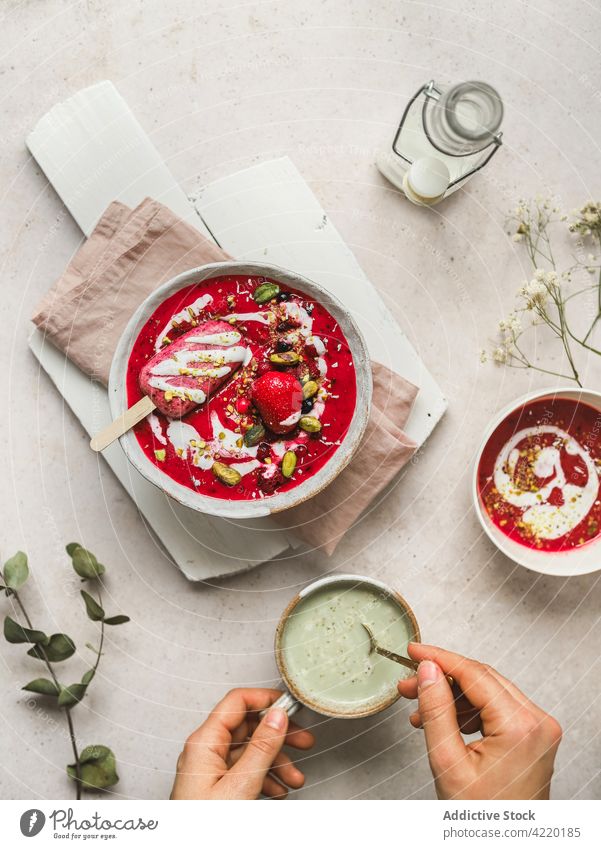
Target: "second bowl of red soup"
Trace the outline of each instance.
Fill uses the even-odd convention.
[[[474,471],[474,496],[477,511],[484,528],[499,548],[518,562],[538,571],[560,574],[572,574],[590,571],[598,567],[601,537],[601,502],[600,491],[601,455],[601,395],[586,390],[562,389],[553,393],[541,392],[523,398],[501,413],[490,427],[479,452]]]

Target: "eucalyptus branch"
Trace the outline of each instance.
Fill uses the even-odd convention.
[[[51,678],[36,678],[24,686],[24,690],[52,699],[57,707],[65,713],[75,763],[67,765],[67,774],[76,783],[76,798],[81,799],[82,788],[101,789],[114,785],[118,780],[115,757],[108,747],[100,745],[89,746],[79,753],[73,722],[72,710],[85,696],[98,668],[104,643],[106,625],[118,625],[129,621],[129,617],[122,615],[107,617],[103,609],[100,586],[97,587],[97,600],[85,590],[81,591],[88,617],[94,621],[100,622],[100,638],[94,665],[83,674],[81,681],[65,686],[59,681],[55,664],[69,659],[77,651],[74,642],[68,635],[59,633],[48,636],[42,631],[35,629],[19,593],[29,576],[27,556],[20,551],[5,563],[3,571],[4,585],[0,585],[0,590],[4,590],[7,597],[12,597],[27,627],[9,616],[4,619],[4,636],[8,642],[30,644],[27,655],[44,663]],[[76,573],[82,580],[98,584],[106,569],[91,553],[76,543],[70,543],[66,548]]]
[[[69,709],[65,709],[65,713],[68,727],[69,735],[75,761],[77,778],[76,787],[76,796],[77,800],[81,800],[81,782],[79,756],[74,728],[73,720]],[[29,628],[33,629],[32,622],[16,589],[7,588],[6,592],[14,598]],[[51,662],[50,662],[42,644],[39,644],[39,651],[53,681],[57,690],[60,691],[61,686],[59,682]]]

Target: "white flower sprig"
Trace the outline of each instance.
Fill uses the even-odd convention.
[[[565,215],[559,216],[559,209],[546,200],[539,199],[532,202],[520,202],[509,220],[515,229],[512,240],[524,243],[534,270],[533,277],[524,283],[517,292],[518,306],[508,317],[499,322],[499,339],[490,352],[482,351],[480,360],[485,363],[490,358],[497,363],[519,368],[529,368],[576,382],[581,386],[574,350],[578,346],[601,356],[601,351],[589,343],[594,331],[601,318],[601,267],[595,254],[589,252],[585,263],[581,258],[570,268],[559,274],[551,246],[550,225],[569,218]],[[563,374],[531,361],[523,349],[521,338],[532,325],[546,325],[561,344],[569,367],[569,373]],[[579,236],[578,247],[582,248],[585,240],[592,241],[601,251],[601,203],[590,201],[574,213],[575,217],[568,229]],[[567,305],[570,300],[596,289],[596,314],[584,336],[577,334],[569,322]],[[573,274],[583,270],[597,275],[597,282],[576,291],[570,291]],[[524,326],[526,315],[530,320]]]

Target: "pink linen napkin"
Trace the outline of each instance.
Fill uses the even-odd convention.
[[[108,207],[88,239],[78,251],[63,274],[38,306],[32,321],[83,371],[106,386],[113,354],[122,332],[133,312],[154,289],[177,274],[194,267],[231,258],[226,253],[158,202],[147,198],[133,211],[117,201]],[[302,505],[274,516],[280,525],[285,526],[311,545],[331,554],[345,532],[412,456],[417,446],[402,431],[418,391],[415,386],[382,365],[372,363],[374,386],[372,411],[362,446],[350,463],[326,489]]]
[[[288,529],[315,548],[320,548],[331,555],[344,534],[360,517],[379,493],[386,487],[415,452],[417,445],[400,428],[407,420],[419,389],[384,366],[372,361],[373,391],[371,413],[363,440],[356,455],[331,484],[308,501],[273,516],[279,525]]]

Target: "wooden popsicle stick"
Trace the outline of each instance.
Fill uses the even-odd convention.
[[[144,396],[130,408],[119,417],[92,438],[90,442],[90,446],[94,451],[99,452],[103,450],[118,438],[129,430],[155,409],[155,404],[148,396]]]

